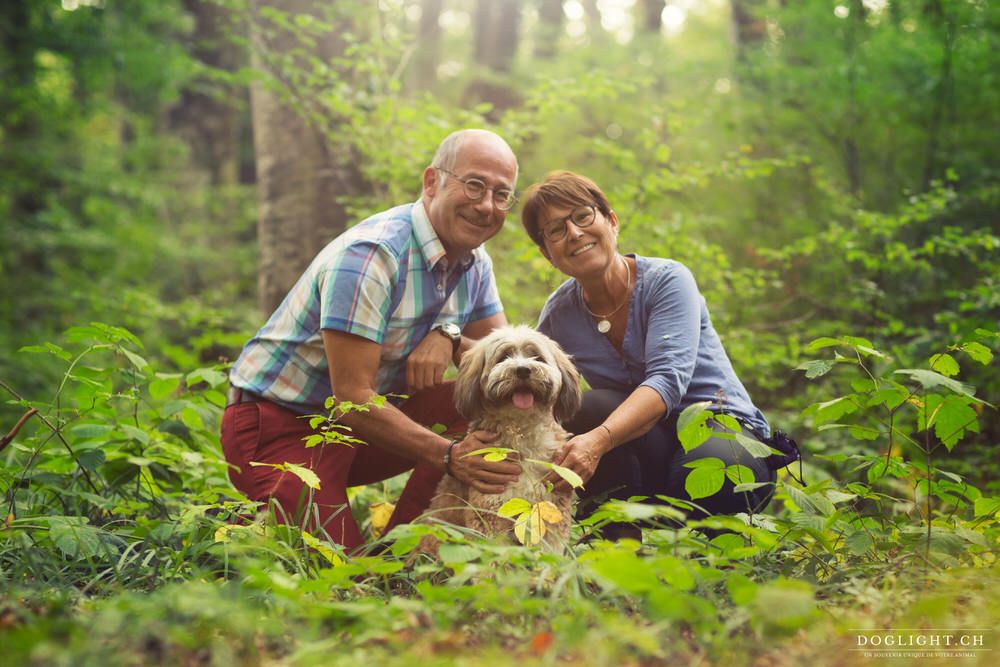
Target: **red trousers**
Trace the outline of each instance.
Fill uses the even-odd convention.
[[[325,534],[349,551],[364,543],[359,528],[352,516],[346,488],[372,483],[414,469],[386,529],[411,521],[425,510],[443,473],[436,468],[407,459],[377,446],[332,444],[305,447],[304,438],[315,433],[307,419],[274,403],[262,401],[233,404],[226,408],[222,418],[221,437],[223,452],[230,466],[229,477],[235,487],[251,500],[268,503],[273,498],[280,507],[278,522],[297,525],[317,536]],[[455,409],[452,397],[453,382],[447,382],[432,389],[418,392],[399,407],[412,420],[423,425],[444,424],[448,433],[467,431],[468,424]],[[293,473],[268,466],[251,466],[251,462],[275,464],[292,463],[305,466],[315,472],[320,481],[320,489],[311,489]]]

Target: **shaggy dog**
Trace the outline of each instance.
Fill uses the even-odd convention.
[[[569,538],[573,492],[550,492],[542,479],[552,470],[527,459],[550,462],[570,435],[559,425],[578,411],[581,400],[578,373],[569,356],[552,340],[531,328],[523,325],[499,328],[480,340],[462,356],[454,393],[457,410],[470,421],[470,430],[484,429],[499,434],[499,439],[488,446],[516,450],[521,456],[522,471],[517,482],[510,484],[501,494],[483,494],[448,474],[439,483],[428,511],[430,518],[481,531],[489,536],[508,536],[514,527],[514,521],[496,513],[511,498],[522,498],[533,506],[545,500],[555,505],[562,517],[542,510],[541,517],[548,516],[543,527],[537,514],[522,519],[536,535],[529,542],[536,543],[538,533],[544,531],[544,544],[549,550],[558,551],[565,547]],[[426,535],[419,551],[437,554],[437,540]]]

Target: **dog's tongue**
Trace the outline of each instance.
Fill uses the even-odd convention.
[[[513,393],[512,397],[512,401],[515,407],[519,409],[529,409],[532,407],[534,398],[532,392],[525,390],[518,390]]]

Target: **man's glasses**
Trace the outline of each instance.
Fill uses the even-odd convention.
[[[486,183],[477,178],[464,179],[453,172],[443,168],[437,167],[435,168],[446,173],[462,183],[465,196],[472,201],[478,201],[485,195],[487,191],[492,190],[492,200],[493,204],[498,210],[507,211],[513,207],[517,200],[513,191],[504,187],[496,188],[489,188]]]
[[[577,227],[582,229],[592,225],[596,217],[596,205],[585,205],[574,208],[569,215],[565,217],[548,221],[542,229],[542,234],[544,238],[550,241],[558,241],[562,239],[566,236],[568,229],[568,224],[570,221]]]

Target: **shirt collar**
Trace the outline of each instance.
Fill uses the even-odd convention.
[[[422,197],[413,205],[411,215],[414,233],[427,267],[433,270],[440,266],[446,270],[449,265],[443,245],[429,219]],[[460,265],[463,271],[467,271],[475,263],[474,252],[467,252],[460,259]]]

